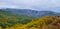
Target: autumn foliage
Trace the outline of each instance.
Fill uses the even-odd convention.
[[[10,27],[7,25],[8,26],[4,29],[60,29],[60,16],[44,16],[46,17],[38,18],[37,18],[26,24],[22,24],[18,23]],[[2,25],[0,28],[1,29],[3,29]]]
[[[0,29],[60,29],[60,16],[45,16],[40,18],[36,18],[24,15],[20,15],[9,12],[0,10]]]

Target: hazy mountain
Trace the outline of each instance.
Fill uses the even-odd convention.
[[[39,11],[27,9],[18,9],[8,8],[4,8],[6,9],[2,9],[0,10],[10,11],[17,14],[21,14],[30,16],[37,17],[49,16],[57,15],[60,14],[60,13],[56,13],[52,11]]]

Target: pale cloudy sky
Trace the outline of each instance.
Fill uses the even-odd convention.
[[[14,8],[25,9],[29,9],[42,10],[50,10],[58,12],[60,12],[60,0],[0,0],[0,8]]]

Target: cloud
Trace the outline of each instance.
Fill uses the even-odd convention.
[[[0,8],[20,8],[17,6],[5,3],[0,3]]]
[[[60,8],[60,0],[0,0],[0,8],[9,7],[10,8],[34,9],[34,10],[52,10],[52,11],[55,10],[55,11],[57,10],[58,11],[59,9],[58,9],[58,6]],[[57,9],[58,9],[58,10]]]

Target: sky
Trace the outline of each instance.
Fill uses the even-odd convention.
[[[38,10],[38,11],[42,10],[46,10],[51,11],[60,12],[60,0],[0,0],[0,8],[14,8],[23,9],[27,9]]]

